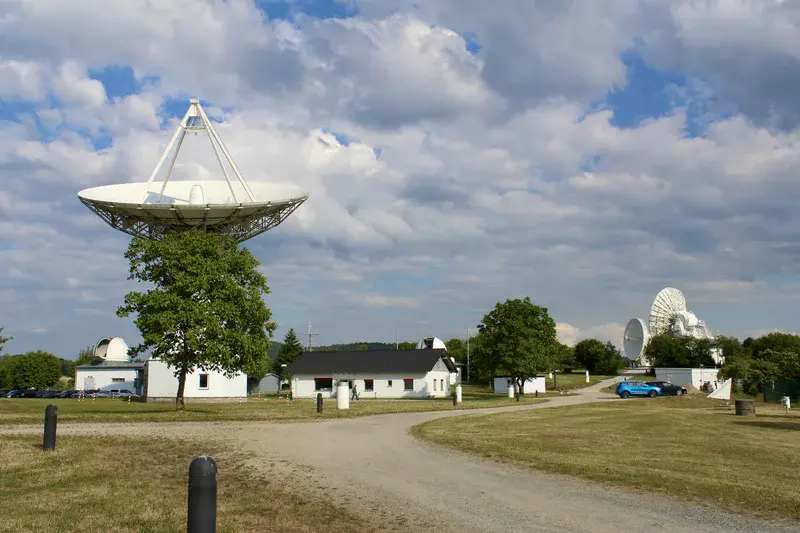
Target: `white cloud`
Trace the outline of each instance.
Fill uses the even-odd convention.
[[[720,92],[712,59],[746,44],[748,53],[794,54],[791,29],[770,9],[722,17],[721,2],[698,12],[692,3],[669,10],[663,2],[614,1],[592,8],[576,2],[494,4],[432,0],[419,5],[360,2],[362,16],[343,20],[267,21],[250,2],[173,2],[153,7],[145,2],[87,2],[17,2],[0,22],[4,59],[0,66],[0,95],[30,100],[36,114],[0,124],[0,260],[0,298],[19,309],[8,326],[26,332],[41,326],[41,301],[55,318],[48,326],[54,337],[67,336],[75,349],[118,327],[129,333],[112,314],[130,286],[122,254],[127,241],[89,213],[75,198],[80,187],[146,179],[173,131],[176,119],[163,120],[169,98],[201,95],[246,180],[300,185],[312,198],[276,230],[249,242],[274,290],[268,299],[282,327],[300,327],[309,317],[327,329],[329,343],[369,334],[393,338],[395,324],[414,337],[473,326],[497,301],[529,295],[550,309],[565,343],[592,336],[619,344],[626,319],[641,315],[659,289],[673,283],[701,307],[728,306],[722,316],[702,315],[716,331],[753,330],[748,302],[758,302],[764,318],[783,328],[795,301],[800,221],[793,202],[800,192],[795,175],[800,159],[800,132],[787,121],[782,130],[763,127],[748,109],[710,124],[699,138],[686,137],[687,108],[625,128],[614,125],[612,112],[592,105],[628,75],[619,55],[642,36],[642,50],[654,63],[709,75],[708,86]],[[220,175],[206,139],[190,137],[175,169],[175,179]],[[131,65],[141,86],[133,94],[116,98],[88,73],[110,65]],[[71,310],[109,315],[71,330]],[[795,93],[791,76],[769,78],[783,91]],[[778,117],[790,116],[787,100],[772,97]],[[753,42],[757,27],[775,30],[764,43]],[[471,31],[482,50],[467,52]],[[697,50],[697,61],[683,53]],[[710,26],[705,37],[696,28]]]

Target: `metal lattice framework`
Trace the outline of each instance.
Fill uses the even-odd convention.
[[[106,205],[102,203],[80,198],[81,202],[111,227],[133,236],[160,240],[167,231],[198,229],[217,231],[241,242],[245,241],[276,227],[297,209],[308,197],[306,196],[285,201],[272,202],[247,217],[228,216],[226,221],[207,224],[207,216],[199,220],[181,215],[180,209],[170,206],[164,206],[165,209],[172,211],[173,218],[156,217],[149,213],[153,206],[149,206],[148,210],[140,210],[139,216],[131,216],[124,212],[116,209],[120,205]],[[208,206],[203,209],[207,215],[214,206]]]
[[[276,227],[309,198],[307,194],[269,201],[260,200],[244,179],[230,154],[197,99],[193,98],[187,111],[146,183],[131,183],[99,187],[78,192],[80,201],[113,228],[133,236],[158,239],[169,231],[197,229],[216,231],[242,242]],[[226,181],[212,181],[170,182],[170,178],[185,137],[188,132],[199,133],[205,131]],[[149,190],[166,162],[167,166],[166,176],[154,191]]]

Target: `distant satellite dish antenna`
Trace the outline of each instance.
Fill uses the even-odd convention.
[[[131,235],[149,238],[160,238],[166,231],[197,229],[216,231],[242,242],[279,225],[307,199],[308,195],[292,186],[257,182],[252,189],[245,181],[232,158],[197,99],[192,97],[189,109],[176,130],[171,140],[146,183],[127,183],[96,187],[79,191],[80,201],[112,227]],[[226,181],[169,181],[186,132],[203,132],[207,134]],[[167,172],[163,182],[153,181],[169,158]]]
[[[649,334],[648,329],[643,320],[638,318],[632,318],[627,324],[624,332],[623,345],[624,354],[626,358],[632,361],[636,361],[640,359],[644,349],[649,340]]]
[[[661,290],[656,296],[652,304],[649,319],[649,325],[650,335],[655,336],[669,331],[670,325],[670,320],[677,314],[687,311],[685,298],[679,289],[668,287]]]

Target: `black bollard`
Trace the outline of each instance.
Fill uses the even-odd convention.
[[[539,393],[537,389],[535,392],[535,398],[538,398],[538,395]]]
[[[516,401],[519,402],[520,402],[520,398],[521,394],[518,392],[517,391],[515,395],[516,397]]]
[[[44,429],[43,450],[55,450],[57,419],[57,406],[52,404],[51,404],[46,407]]]
[[[452,395],[453,401],[453,405],[456,406],[457,404],[457,394],[454,392]]]
[[[323,398],[321,393],[318,393],[317,396],[316,401],[317,409],[317,413],[322,413],[323,409]]]
[[[216,477],[217,469],[215,461],[207,456],[194,458],[190,466],[189,473],[188,502],[188,512],[187,533],[216,533],[217,492],[217,484]]]

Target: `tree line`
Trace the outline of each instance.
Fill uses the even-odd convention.
[[[722,359],[719,376],[723,378],[732,378],[742,391],[750,395],[762,393],[767,385],[777,381],[800,381],[800,335],[776,332],[771,332],[755,339],[749,337],[742,341],[737,338],[728,336],[719,336],[713,339],[675,338],[666,333],[652,337],[644,351],[644,355],[653,368],[711,368],[718,366],[712,355],[713,351],[717,350]]]

